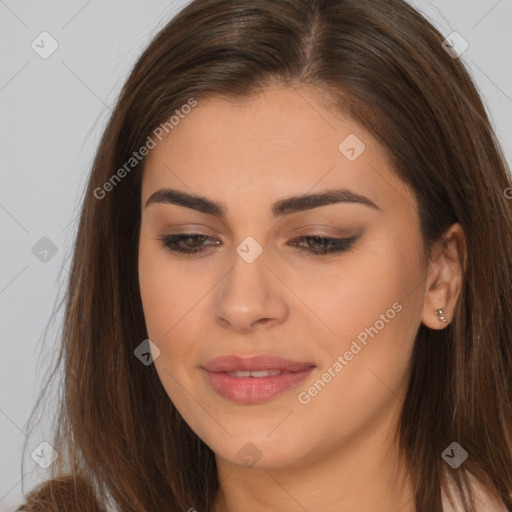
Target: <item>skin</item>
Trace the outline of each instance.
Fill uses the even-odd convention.
[[[235,101],[217,97],[204,98],[148,155],[143,175],[139,263],[140,291],[149,338],[161,350],[154,363],[164,389],[188,424],[215,453],[221,486],[215,505],[215,512],[325,510],[391,511],[414,512],[413,496],[405,469],[399,462],[393,438],[410,375],[409,365],[414,338],[421,322],[433,329],[442,329],[451,321],[462,283],[459,259],[465,248],[462,227],[455,223],[445,233],[447,245],[436,244],[431,261],[423,262],[417,203],[408,187],[394,174],[383,147],[357,123],[319,105],[311,89],[276,86],[253,98]],[[247,355],[272,354],[303,362],[313,362],[316,368],[306,381],[260,405],[241,405],[221,397],[209,385],[200,367],[213,357],[230,354]],[[271,205],[280,198],[344,187],[371,199],[380,209],[356,203],[331,204],[277,218],[271,216]],[[308,390],[365,329],[371,326],[397,302],[403,307],[306,405],[299,402],[298,393]],[[229,212],[225,219],[174,204],[154,203],[144,206],[151,193],[163,188],[173,188],[223,202]],[[349,251],[319,256],[303,253],[289,243],[303,236],[347,237],[361,235]],[[205,252],[197,256],[174,253],[160,241],[166,235],[192,232],[208,235]],[[367,148],[352,162],[337,147],[349,134],[355,134]],[[248,235],[254,238],[264,250],[258,258],[249,264],[235,250]],[[256,447],[261,458],[251,467],[236,455],[248,442]],[[433,315],[439,307],[445,310],[446,324]],[[320,246],[302,239],[299,246],[316,248]],[[190,241],[179,246],[195,247]]]

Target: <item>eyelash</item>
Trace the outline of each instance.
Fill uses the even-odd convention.
[[[339,244],[337,246],[324,249],[315,250],[301,246],[296,246],[299,252],[307,253],[312,256],[321,256],[329,254],[346,252],[352,249],[353,244],[358,237],[356,236],[349,238],[340,238],[324,237],[316,235],[310,235],[297,238],[294,240],[317,239]],[[183,248],[175,246],[184,240],[189,238],[196,239],[200,238],[211,239],[211,237],[197,233],[183,233],[185,234],[171,235],[159,239],[164,243],[162,245],[171,251],[176,253],[180,253],[186,255],[197,255],[208,250],[203,246],[197,249]]]

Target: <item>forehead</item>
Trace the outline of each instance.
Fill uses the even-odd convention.
[[[200,99],[187,115],[182,115],[179,121],[148,155],[145,163],[142,193],[143,202],[158,188],[171,187],[228,201],[239,201],[247,207],[279,197],[342,186],[371,197],[378,204],[396,202],[396,195],[409,195],[405,186],[392,171],[384,148],[359,124],[337,112],[326,108],[325,98],[318,98],[319,92],[291,87],[268,89],[254,97],[235,100],[217,96]]]

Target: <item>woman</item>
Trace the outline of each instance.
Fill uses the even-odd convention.
[[[196,0],[183,9],[155,38],[138,61],[124,87],[98,149],[82,209],[68,291],[59,364],[64,364],[64,393],[53,447],[60,456],[50,467],[54,478],[33,491],[19,510],[176,510],[228,512],[240,510],[375,510],[404,512],[512,510],[511,281],[508,263],[512,247],[511,182],[506,163],[479,95],[459,59],[445,48],[441,34],[402,0],[282,0]]]

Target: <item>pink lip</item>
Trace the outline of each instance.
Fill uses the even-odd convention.
[[[203,368],[211,386],[218,394],[237,403],[244,404],[255,404],[264,402],[292,387],[296,386],[314,371],[315,365],[311,363],[302,363],[278,357],[268,355],[248,357],[244,357],[232,356],[222,356],[214,359],[205,364]],[[284,372],[278,375],[263,377],[237,377],[231,376],[226,372],[243,371],[257,371],[261,370],[279,370]]]
[[[275,356],[266,355],[247,357],[241,357],[233,355],[221,356],[209,361],[204,365],[204,369],[210,372],[222,372],[247,370],[251,371],[264,370],[269,370],[273,369],[291,372],[295,372],[316,366],[312,363],[302,363]]]

